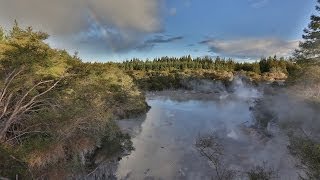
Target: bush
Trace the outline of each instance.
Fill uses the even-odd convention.
[[[277,179],[278,177],[278,173],[272,168],[266,166],[266,162],[265,164],[264,162],[262,166],[256,166],[252,169],[247,172],[246,173],[249,179],[250,180],[268,180]]]
[[[290,144],[288,147],[290,151],[291,155],[292,154],[299,159],[302,165],[300,168],[305,171],[305,175],[301,175],[301,179],[320,179],[320,143],[308,138],[297,137],[295,136],[291,136],[290,139]]]

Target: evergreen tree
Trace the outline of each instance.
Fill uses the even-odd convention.
[[[304,29],[304,35],[301,37],[304,39],[299,45],[299,49],[297,49],[295,53],[295,57],[299,60],[305,60],[303,61],[310,60],[308,61],[313,60],[311,61],[317,60],[320,56],[320,15],[319,17],[320,11],[320,0],[317,1],[318,5],[317,4],[316,9],[317,13],[311,16],[310,19],[311,22],[309,23],[308,28]]]

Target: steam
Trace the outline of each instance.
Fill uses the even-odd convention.
[[[300,100],[290,96],[284,91],[280,89],[273,89],[269,87],[257,87],[252,85],[241,76],[236,76],[230,86],[226,87],[221,93],[221,96],[225,97],[221,100],[226,102],[225,108],[236,106],[240,109],[244,107],[250,108],[247,121],[237,117],[236,111],[229,111],[236,114],[222,114],[226,119],[217,127],[213,131],[218,134],[222,141],[222,145],[225,147],[224,160],[230,169],[241,172],[247,171],[254,167],[267,163],[267,165],[279,171],[281,178],[288,179],[298,179],[298,174],[302,172],[295,167],[297,160],[292,157],[288,151],[287,146],[289,142],[286,132],[284,132],[279,128],[279,124],[286,122],[286,121],[301,126],[307,133],[314,134],[315,121],[320,122],[320,118],[316,114],[316,110]],[[258,113],[265,111],[272,112],[272,116],[266,130],[259,129],[256,125],[256,119],[250,110],[256,105],[257,101],[261,101],[264,106],[259,106]],[[273,90],[271,94],[264,92],[264,88],[266,92]],[[247,112],[242,109],[239,113]],[[212,85],[206,86],[199,87],[213,87]],[[271,120],[278,120],[276,123]],[[315,127],[320,127],[318,123]]]
[[[314,139],[319,139],[320,129],[320,124],[319,107],[315,104],[308,102],[294,94],[289,93],[288,91],[283,90],[275,95],[265,95],[263,102],[261,111],[267,111],[272,112],[277,124],[286,125],[286,131],[294,131],[297,135],[308,136]]]
[[[223,142],[230,159],[226,160],[230,163],[230,168],[241,171],[250,169],[252,166],[267,162],[269,166],[279,170],[282,179],[298,179],[299,175],[304,175],[302,169],[297,168],[301,162],[290,154],[287,147],[289,144],[288,132],[298,136],[318,141],[320,137],[320,126],[319,105],[303,98],[289,87],[285,88],[266,86],[254,87],[244,81],[240,77],[236,77],[232,85],[232,93],[228,96],[233,96],[245,101],[249,104],[251,110],[260,116],[256,117],[252,114],[253,117],[243,124],[236,121],[229,121],[225,123],[225,128],[217,130],[221,137],[224,137]],[[269,121],[266,129],[260,129],[261,127],[257,125],[257,118],[264,118]],[[259,105],[255,105],[258,101]],[[242,158],[240,162],[238,158]]]
[[[220,99],[222,99],[226,101],[236,101],[237,104],[241,103],[245,106],[253,107],[254,106],[257,99],[262,97],[263,93],[259,91],[256,87],[253,87],[248,80],[247,82],[245,77],[238,75],[236,75],[232,82],[232,83],[228,89],[229,93],[224,94],[220,95]],[[232,119],[223,123],[225,124],[226,137],[230,138],[234,140],[240,140],[244,137],[243,133],[239,127],[240,126],[248,125],[252,125],[254,121],[254,118],[250,115],[247,116],[249,117],[246,121],[242,122],[240,121],[235,117]],[[230,100],[233,99],[235,100]]]
[[[245,83],[244,78],[245,77],[238,76],[237,75],[233,81],[233,94],[237,97],[250,100],[250,99],[254,98],[258,98],[262,96],[262,93],[260,92],[255,88],[251,86],[247,83]]]
[[[203,79],[198,80],[198,79],[196,80],[187,80],[181,83],[188,89],[190,89],[196,92],[203,93],[219,93],[226,92],[226,88],[224,84],[220,81],[214,81]]]
[[[220,99],[224,99],[228,97],[228,96],[232,96],[234,97],[248,100],[258,98],[262,96],[262,94],[257,88],[253,87],[245,77],[238,75],[235,76],[235,77],[230,80],[230,82],[215,81],[203,79],[191,80],[185,80],[185,81],[181,83],[187,88],[199,93],[214,93],[218,95]]]

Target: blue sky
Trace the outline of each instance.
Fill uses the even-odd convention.
[[[97,0],[88,1],[84,0],[72,1],[58,0],[54,1],[46,0],[39,1],[35,0],[22,1],[18,0],[0,0],[0,23],[5,27],[10,27],[14,18],[24,25],[31,25],[38,29],[48,32],[52,35],[48,42],[55,47],[66,49],[70,52],[79,51],[80,57],[87,61],[125,60],[135,57],[144,59],[165,56],[179,56],[191,54],[193,56],[214,56],[231,57],[241,60],[253,60],[263,56],[275,55],[282,56],[288,56],[297,45],[301,37],[303,28],[307,26],[310,15],[314,12],[315,0],[196,0]]]
[[[157,45],[152,51],[146,52],[137,52],[137,56],[142,56],[151,57],[155,54],[159,56],[163,55],[167,55],[179,56],[189,54],[196,56],[211,55],[234,56],[231,54],[208,52],[210,49],[207,44],[199,44],[199,42],[210,39],[216,39],[222,41],[229,41],[236,40],[251,39],[264,41],[272,39],[286,41],[295,41],[300,40],[303,28],[307,26],[310,16],[314,9],[315,1],[297,0],[207,0],[203,0],[200,2],[193,0],[175,0],[167,2],[167,6],[169,13],[165,19],[165,33],[174,36],[183,36],[183,40],[170,43]],[[243,58],[236,55],[235,58]],[[268,54],[261,53],[263,56]],[[133,52],[131,56],[136,55]],[[256,56],[252,57],[247,58],[256,58]]]

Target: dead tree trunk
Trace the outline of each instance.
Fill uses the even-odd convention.
[[[21,123],[24,115],[37,109],[41,109],[47,104],[45,99],[42,97],[49,92],[56,87],[59,81],[51,80],[41,81],[36,84],[23,93],[17,93],[16,91],[10,92],[10,87],[13,81],[18,77],[22,70],[18,71],[14,70],[5,78],[3,86],[1,90],[0,99],[0,142],[4,142],[7,138],[8,131],[14,124]],[[40,86],[40,85],[44,85],[49,86],[45,90],[35,95],[30,95],[34,90]],[[25,89],[21,83],[21,90]]]

